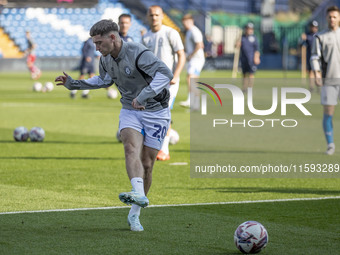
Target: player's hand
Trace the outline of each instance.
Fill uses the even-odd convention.
[[[315,80],[315,85],[319,87],[322,87],[323,86],[323,82],[321,74],[321,72],[316,71],[314,72]]]
[[[140,111],[145,110],[145,107],[142,105],[140,105],[136,98],[134,100],[133,98],[132,104],[133,108],[137,110],[142,110]]]
[[[175,75],[171,81],[170,80],[170,85],[173,85],[177,83],[179,79],[179,77],[175,77]]]
[[[254,59],[254,63],[255,65],[259,65],[261,62],[259,57],[255,57]]]
[[[315,85],[319,87],[322,87],[323,85],[323,83],[322,78],[315,78]]]
[[[65,74],[57,77],[56,76],[55,82],[59,82],[57,83],[55,84],[57,85],[65,85],[66,81],[69,76],[69,75],[64,72],[62,73]]]
[[[238,49],[241,47],[241,40],[237,40],[235,44],[235,48]]]

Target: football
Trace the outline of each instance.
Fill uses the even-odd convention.
[[[33,142],[42,142],[44,140],[45,136],[45,132],[42,128],[38,127],[34,127],[30,130],[29,134],[30,140]]]
[[[116,99],[118,96],[118,91],[116,89],[110,88],[107,90],[107,97],[111,99]]]
[[[42,85],[40,82],[35,82],[32,89],[33,89],[34,92],[40,92],[41,91],[43,86]]]
[[[43,87],[43,92],[51,92],[54,88],[54,84],[51,82],[46,82],[44,88]]]
[[[258,253],[263,249],[265,248],[268,242],[268,235],[267,231],[264,226],[260,223],[255,221],[248,221],[239,225],[234,234],[234,241],[236,246],[242,253],[249,254],[253,254]]]
[[[172,145],[174,145],[178,143],[180,138],[178,132],[176,130],[172,129],[170,129],[169,134],[170,138],[169,143]]]
[[[28,132],[27,128],[26,128],[22,126],[15,128],[14,133],[13,131],[13,136],[15,140],[15,141],[24,142],[22,141],[27,141],[29,136],[29,132]]]

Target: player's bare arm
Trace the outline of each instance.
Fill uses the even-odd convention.
[[[181,72],[185,64],[186,60],[185,54],[184,50],[180,50],[176,52],[178,58],[178,62],[175,70],[173,75],[173,79],[171,80],[170,85],[176,84],[178,81],[180,77]]]
[[[197,42],[199,43],[195,43],[195,48],[193,52],[192,51],[192,55],[191,53],[187,58],[188,62],[199,50],[204,48],[204,46],[203,42]]]
[[[259,65],[260,63],[260,52],[258,51],[257,50],[254,54],[254,63],[255,65]]]
[[[314,71],[315,79],[315,85],[319,87],[322,87],[323,85],[322,76],[320,71]]]

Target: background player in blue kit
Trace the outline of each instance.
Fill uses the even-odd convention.
[[[306,47],[306,65],[309,77],[309,89],[311,92],[314,91],[314,73],[312,70],[310,62],[311,54],[312,47],[314,39],[314,35],[318,32],[318,22],[314,20],[309,25],[308,32],[305,34],[304,32],[301,36],[302,41],[302,45],[305,45]]]
[[[89,78],[95,76],[94,64],[95,56],[95,46],[93,43],[92,38],[88,38],[83,44],[81,51],[82,55],[80,65],[80,74],[79,79],[81,80],[85,78],[85,74],[88,74]],[[82,94],[82,98],[88,98],[89,90],[83,90]],[[77,90],[72,90],[70,94],[71,99],[72,98],[76,98],[75,97]]]
[[[248,23],[245,27],[244,33],[241,39],[241,47],[240,49],[241,53],[241,57],[240,57],[243,76],[243,91],[247,92],[247,88],[253,86],[253,81],[254,75],[258,67],[256,66],[260,64],[260,57],[259,46],[258,41],[254,34],[254,27],[253,23]]]

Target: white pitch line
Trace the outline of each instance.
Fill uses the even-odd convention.
[[[176,162],[168,164],[170,165],[179,166],[184,165],[188,165],[188,163],[186,162]]]
[[[243,201],[221,202],[200,203],[186,204],[176,204],[154,205],[149,205],[148,208],[167,207],[193,206],[216,205],[242,204],[259,203],[268,203],[283,202],[302,201],[321,200],[336,199],[340,199],[340,196],[332,196],[331,197],[327,197],[305,198],[301,198],[281,199],[261,200],[247,201]],[[107,207],[85,208],[62,209],[41,210],[33,211],[25,211],[5,212],[1,212],[0,215],[18,214],[33,213],[59,212],[67,212],[80,211],[99,210],[120,209],[129,208],[129,206],[114,206],[112,207]]]

